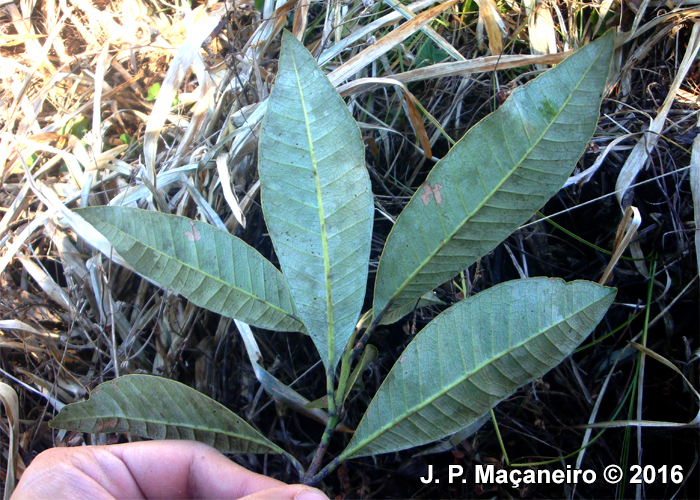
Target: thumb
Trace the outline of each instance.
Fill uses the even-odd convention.
[[[330,500],[324,493],[317,489],[302,485],[289,485],[281,487],[263,490],[241,498],[240,500]]]

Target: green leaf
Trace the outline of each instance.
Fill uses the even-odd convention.
[[[411,312],[416,309],[433,305],[436,306],[445,304],[442,300],[438,299],[432,291],[422,294],[420,298],[407,302],[400,307],[392,310],[383,315],[379,323],[381,325],[387,325],[395,323]]]
[[[416,57],[417,62],[416,67],[419,68],[446,61],[450,56],[445,50],[430,41],[426,41],[420,48]]]
[[[423,329],[405,349],[371,402],[347,448],[337,460],[341,462],[350,458],[397,451],[432,442],[458,431],[473,422],[524,384],[541,376],[568,356],[577,345],[585,339],[602,318],[613,300],[616,290],[580,280],[569,284],[559,279],[533,278],[503,283],[458,303],[444,312]]]
[[[28,167],[32,167],[38,158],[38,155],[35,153],[33,153],[26,161]]]
[[[364,388],[363,382],[361,376],[371,362],[375,360],[378,356],[378,351],[376,347],[370,344],[366,346],[361,358],[351,373],[347,383],[345,393],[343,397],[341,407],[345,405],[345,401],[352,390],[357,387]]]
[[[154,102],[156,100],[161,89],[161,84],[157,82],[152,85],[148,88],[147,94],[146,101],[150,102]]]
[[[161,83],[157,82],[150,86],[147,92],[147,97],[144,99],[148,102],[154,102],[156,101],[161,90]],[[175,95],[172,101],[171,106],[176,106],[179,102],[179,96]]]
[[[87,117],[82,117],[81,119],[72,124],[70,128],[69,133],[81,139],[91,127],[90,121]]]
[[[210,398],[183,384],[163,378],[147,375],[127,375],[99,385],[91,394],[89,400],[66,405],[50,423],[50,427],[91,433],[124,432],[150,439],[183,439],[199,441],[214,447],[223,453],[286,453],[227,408]]]
[[[308,403],[303,407],[306,409],[322,409],[327,410],[328,408],[328,399],[327,395],[315,400]]]
[[[611,32],[600,39],[580,49],[556,67],[516,90],[500,108],[473,127],[432,170],[427,179],[400,215],[387,240],[378,269],[373,310],[378,314],[401,307],[454,276],[494,248],[534,214],[565,182],[594,132],[614,46]]]
[[[184,217],[133,208],[104,206],[75,210],[110,241],[119,254],[138,272],[161,285],[172,289],[197,305],[228,317],[236,318],[254,326],[279,331],[302,331],[303,327],[284,276],[260,254],[241,240],[208,224],[193,221]]]
[[[365,296],[373,218],[373,200],[369,178],[364,162],[364,149],[359,129],[344,102],[306,49],[290,33],[284,32],[282,39],[282,48],[277,79],[271,95],[259,142],[259,172],[261,184],[261,198],[267,226],[282,268],[301,316],[328,370],[335,367],[355,327]]]

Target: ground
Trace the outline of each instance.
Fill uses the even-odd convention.
[[[120,442],[139,437],[54,430],[47,424],[65,404],[81,401],[99,384],[122,374],[156,374],[184,383],[217,400],[308,466],[324,429],[287,400],[292,392],[313,402],[325,393],[325,376],[313,343],[306,335],[253,329],[265,369],[282,383],[281,394],[263,391],[234,321],[201,308],[112,261],[109,244],[100,245],[86,222],[71,217],[69,209],[106,204],[123,195],[121,203],[220,224],[278,265],[260,207],[257,158],[256,106],[268,98],[277,72],[282,28],[293,31],[330,74],[369,79],[361,89],[336,84],[360,126],[376,205],[368,284],[371,292],[380,255],[394,220],[438,160],[473,125],[503,104],[512,91],[563,59],[566,51],[585,45],[614,28],[617,45],[596,131],[566,186],[507,240],[459,276],[436,289],[437,297],[450,305],[507,280],[537,276],[599,281],[617,249],[622,251],[607,284],[618,288],[615,302],[594,332],[570,358],[501,402],[474,435],[446,443],[441,452],[417,455],[427,447],[347,461],[319,484],[333,498],[698,498],[698,321],[698,199],[700,195],[699,79],[700,13],[693,2],[630,1],[593,3],[557,2],[471,1],[431,7],[426,31],[393,13],[406,8],[392,2],[248,2],[172,5],[158,1],[64,2],[38,0],[0,5],[0,34],[2,55],[0,113],[1,211],[0,306],[2,397],[9,419],[3,419],[2,480],[10,466],[19,475],[36,454],[49,447]],[[398,323],[377,329],[370,340],[379,353],[362,374],[362,385],[350,393],[342,423],[353,430],[376,390],[409,341],[447,306],[431,306],[414,311]],[[562,470],[578,466],[598,475],[593,484],[476,484],[476,468],[493,464],[495,470],[528,470],[513,464],[529,464],[533,470]],[[251,469],[291,482],[299,480],[289,461],[269,455],[243,455],[232,458]],[[656,478],[644,487],[631,484],[634,465],[653,466]],[[616,486],[601,480],[605,468],[615,463],[632,472]],[[340,454],[350,435],[339,431],[331,440],[326,460]],[[462,57],[471,64],[467,71],[444,65]],[[450,485],[450,466],[461,466],[464,475]],[[625,207],[636,230],[626,241]],[[673,465],[683,468],[680,483],[670,478]],[[439,483],[423,484],[430,465]],[[388,77],[405,82],[403,86],[375,79]],[[423,13],[430,2],[410,7]],[[396,42],[398,25],[407,36]],[[363,312],[372,306],[369,291]]]

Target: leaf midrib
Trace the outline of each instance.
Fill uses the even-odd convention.
[[[270,308],[283,314],[287,317],[304,325],[301,320],[287,311],[239,287],[205,272],[200,269],[178,259],[132,236],[127,232],[121,229],[117,226],[107,221],[101,220],[100,222],[113,228],[127,238],[135,242],[143,247],[180,264],[181,265],[225,286],[229,287],[246,296]]]
[[[239,434],[232,431],[221,429],[213,429],[210,427],[205,427],[184,423],[175,423],[171,421],[150,419],[146,418],[138,418],[122,416],[118,416],[117,419],[130,423],[141,423],[152,424],[167,427],[181,427],[216,434],[220,434],[255,443],[264,446],[269,449],[274,449],[269,443],[254,437],[250,437],[244,434]],[[105,421],[114,420],[114,414],[102,416],[93,416],[85,418],[74,418],[72,419],[54,420],[59,423],[78,422],[87,420],[90,421]]]
[[[519,168],[525,160],[540,143],[567,106],[572,97],[600,57],[602,51],[599,51],[594,60],[583,74],[559,111],[545,128],[543,132],[522,157],[487,196],[477,206],[464,220],[462,223],[457,225],[456,229],[443,238],[440,244],[435,251],[429,252],[427,257],[423,260],[413,273],[410,274],[390,297],[380,314],[380,317],[390,310],[395,301],[398,299],[405,289],[442,250],[463,227],[484,207]],[[411,299],[395,307],[398,308],[410,302]],[[471,133],[471,129],[463,139],[464,141]],[[513,93],[519,92],[522,88],[516,89]],[[483,119],[487,119],[494,115],[489,115]],[[417,193],[413,195],[412,202],[416,195]]]
[[[545,329],[504,351],[495,357],[489,358],[486,362],[482,363],[463,377],[458,377],[456,381],[444,387],[433,395],[408,411],[400,418],[389,423],[370,435],[360,443],[351,449],[347,449],[339,456],[337,460],[342,461],[352,456],[354,452],[365,447],[393,428],[430,405],[436,400],[446,394],[453,389],[473,377],[486,367],[501,359],[517,349],[531,342],[550,331],[559,325],[566,322],[571,318],[579,314],[608,297],[609,293],[593,302],[587,303],[586,306],[565,317],[560,321],[552,324]]]
[[[293,49],[290,53],[303,113],[312,166],[314,174],[315,187],[317,198],[319,222],[320,226],[324,271],[325,299],[326,306],[327,336],[327,363],[326,367],[329,371],[335,368],[334,360],[335,354],[334,325],[334,321],[332,297],[332,285],[330,277],[331,270],[328,247],[328,241],[326,229],[321,186],[313,139],[310,128],[310,122],[295,56]]]

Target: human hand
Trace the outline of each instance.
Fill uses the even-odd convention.
[[[38,455],[24,472],[10,500],[60,498],[102,500],[124,498],[135,499],[156,499],[221,498],[247,500],[329,500],[320,490],[300,485],[287,485],[282,482],[250,471],[232,462],[213,448],[193,441],[169,441],[165,440],[130,443],[106,446],[91,446],[49,449]]]

